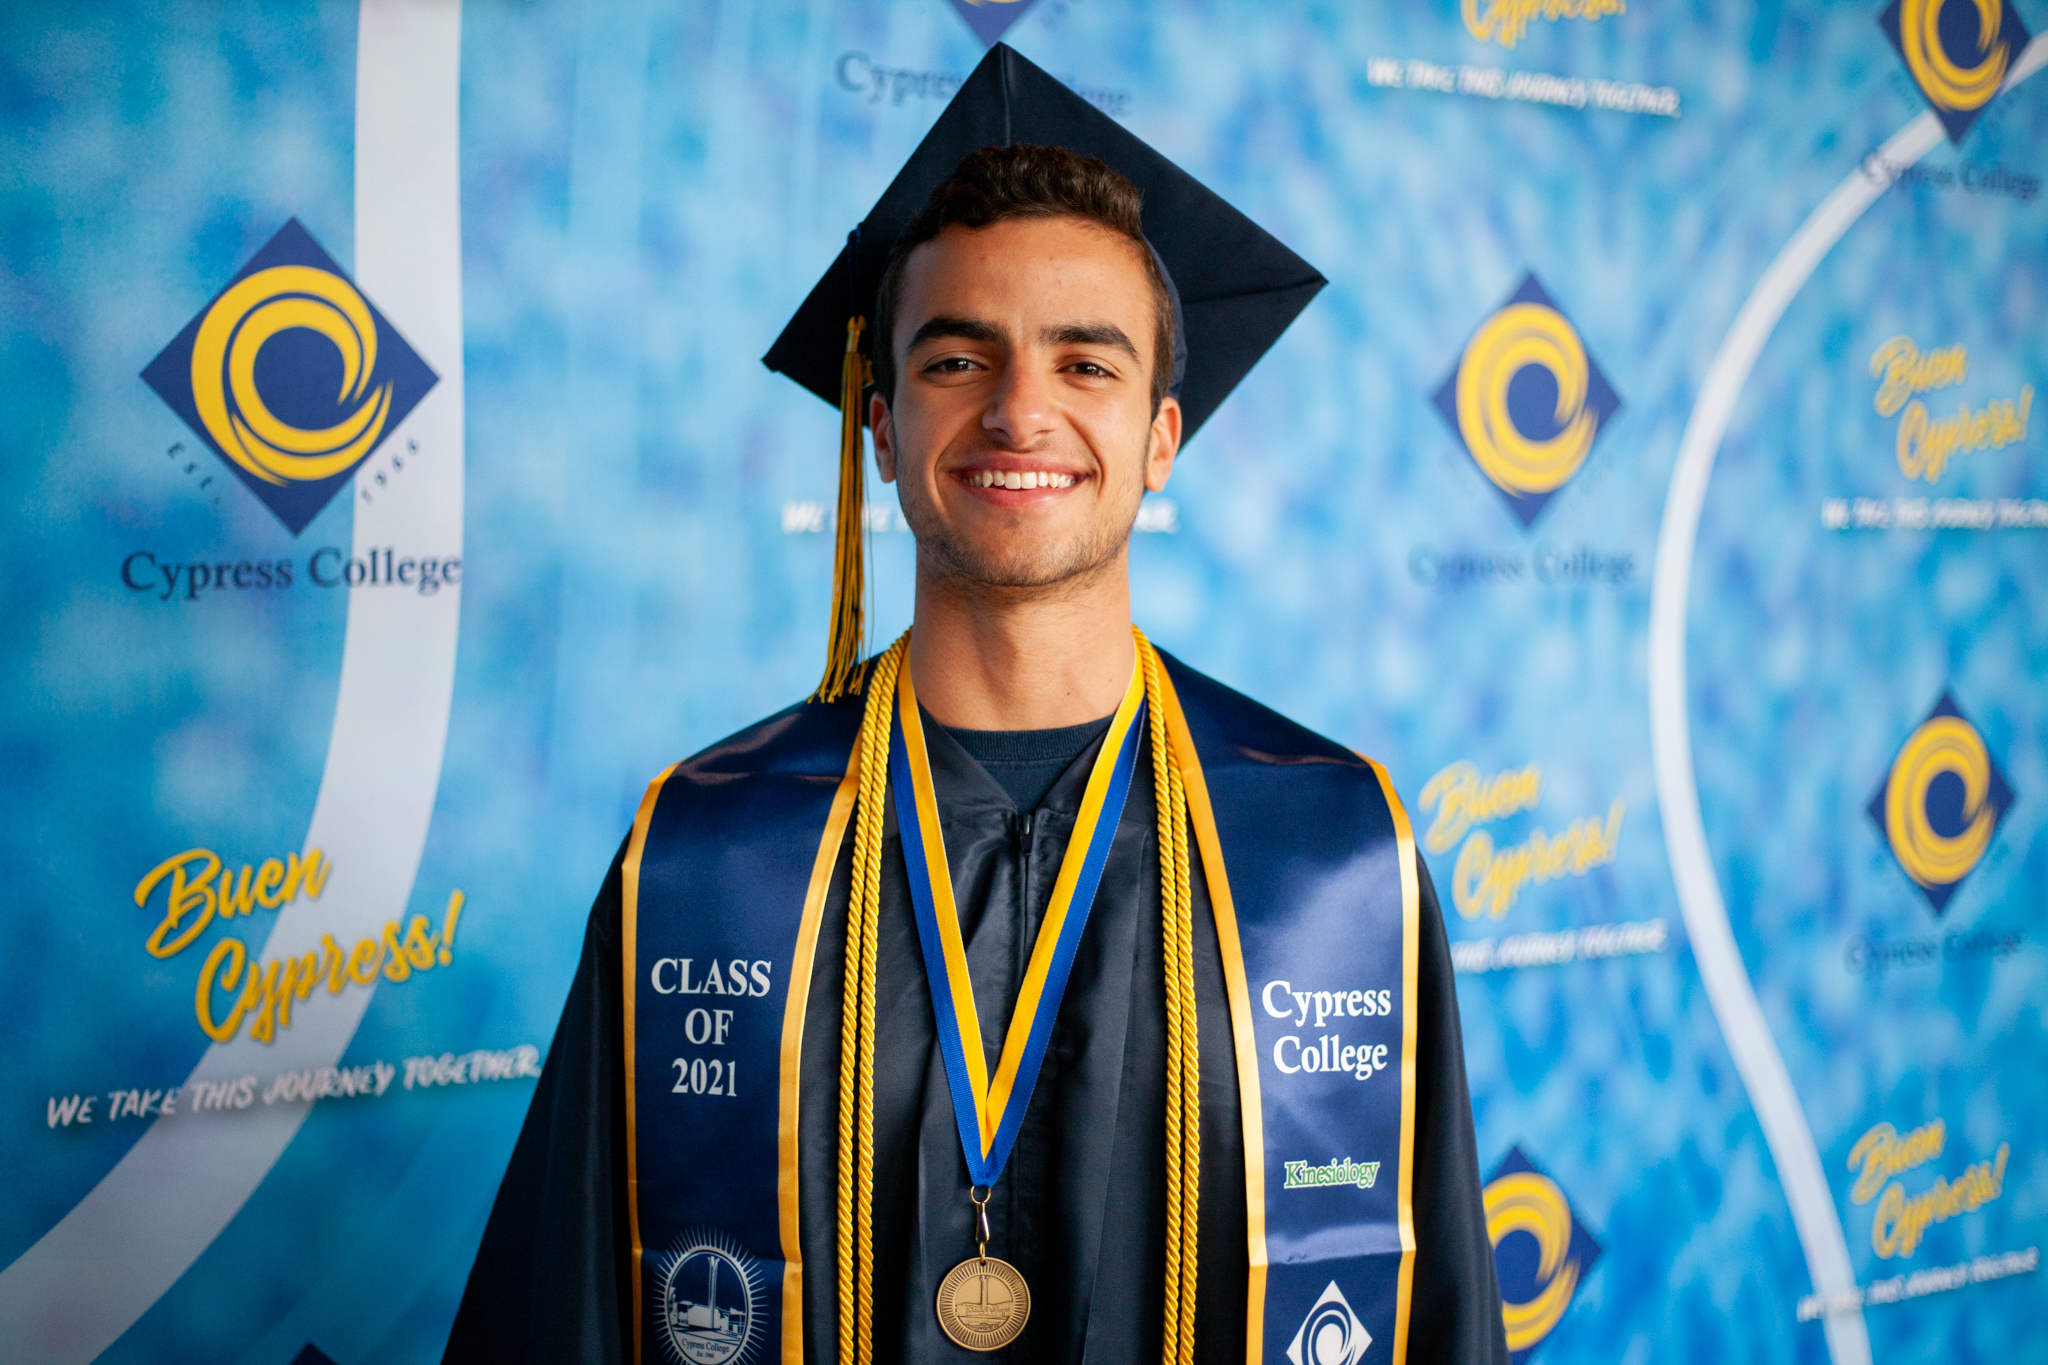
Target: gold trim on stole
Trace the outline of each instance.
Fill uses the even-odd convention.
[[[1386,769],[1373,759],[1360,755],[1376,774],[1395,825],[1402,891],[1403,923],[1403,1017],[1401,1110],[1397,1204],[1402,1251],[1398,1283],[1395,1331],[1391,1351],[1393,1365],[1403,1365],[1407,1346],[1416,1244],[1413,1215],[1413,1162],[1418,1019],[1417,984],[1419,969],[1419,881],[1412,825]]]
[[[1257,1051],[1240,939],[1223,855],[1200,762],[1168,670],[1162,667],[1159,672],[1171,747],[1182,771],[1191,821],[1201,855],[1215,922],[1232,1024],[1244,1148],[1248,1262],[1247,1309],[1247,1365],[1261,1365],[1263,1320],[1268,1258],[1265,1223],[1264,1140]]]
[[[858,792],[861,744],[856,737],[845,774],[835,794],[813,866],[790,971],[780,1052],[778,1136],[778,1208],[784,1265],[782,1365],[803,1365],[803,1277],[800,1235],[799,1134],[801,1090],[801,1044],[823,910]]]
[[[638,1214],[635,1067],[635,997],[637,981],[637,917],[640,870],[649,825],[662,788],[681,764],[674,764],[651,783],[636,812],[622,868],[622,906],[621,927],[624,1042],[624,1089],[626,1128],[626,1154],[633,1305],[633,1359],[636,1365],[641,1361],[644,1312],[642,1274],[643,1251]]]

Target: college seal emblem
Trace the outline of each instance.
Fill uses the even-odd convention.
[[[749,1365],[762,1334],[756,1327],[762,1303],[762,1286],[756,1261],[732,1239],[718,1232],[694,1231],[683,1236],[660,1264],[658,1275],[660,1293],[657,1308],[659,1331],[674,1360],[684,1365]]]

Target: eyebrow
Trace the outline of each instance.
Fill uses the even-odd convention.
[[[929,340],[946,338],[998,345],[1004,338],[1000,329],[985,321],[958,316],[940,315],[929,319],[918,328],[909,341],[907,351],[914,351]]]
[[[1055,346],[1103,346],[1123,352],[1135,361],[1141,359],[1133,342],[1121,328],[1107,322],[1066,323],[1044,329],[1040,335],[1044,344]],[[927,320],[913,334],[906,349],[912,352],[930,340],[953,339],[993,345],[1004,343],[1008,338],[1002,329],[987,321],[959,316],[941,315]]]
[[[1079,324],[1069,324],[1047,329],[1042,335],[1047,344],[1058,346],[1102,346],[1122,351],[1134,361],[1141,359],[1133,342],[1121,328],[1109,323],[1095,322]]]

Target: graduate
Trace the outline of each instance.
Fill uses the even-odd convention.
[[[1301,259],[1049,76],[1000,44],[987,55],[765,359],[843,411],[835,612],[826,675],[815,695],[671,768],[652,783],[591,913],[580,967],[462,1300],[446,1359],[868,1365],[872,1362],[1505,1362],[1508,1357],[1481,1194],[1447,937],[1408,819],[1384,770],[1154,649],[1129,616],[1128,541],[1144,491],[1162,489],[1184,444],[1324,283]],[[917,541],[914,627],[877,655],[862,658],[863,426]]]

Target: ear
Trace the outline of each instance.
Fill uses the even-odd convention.
[[[869,423],[872,429],[878,473],[884,483],[893,483],[896,476],[896,464],[893,446],[893,426],[888,404],[878,390],[870,395],[869,408]]]
[[[1155,493],[1163,491],[1170,476],[1182,435],[1182,411],[1177,399],[1169,396],[1162,399],[1159,410],[1152,421],[1145,467],[1144,483],[1147,490]]]

